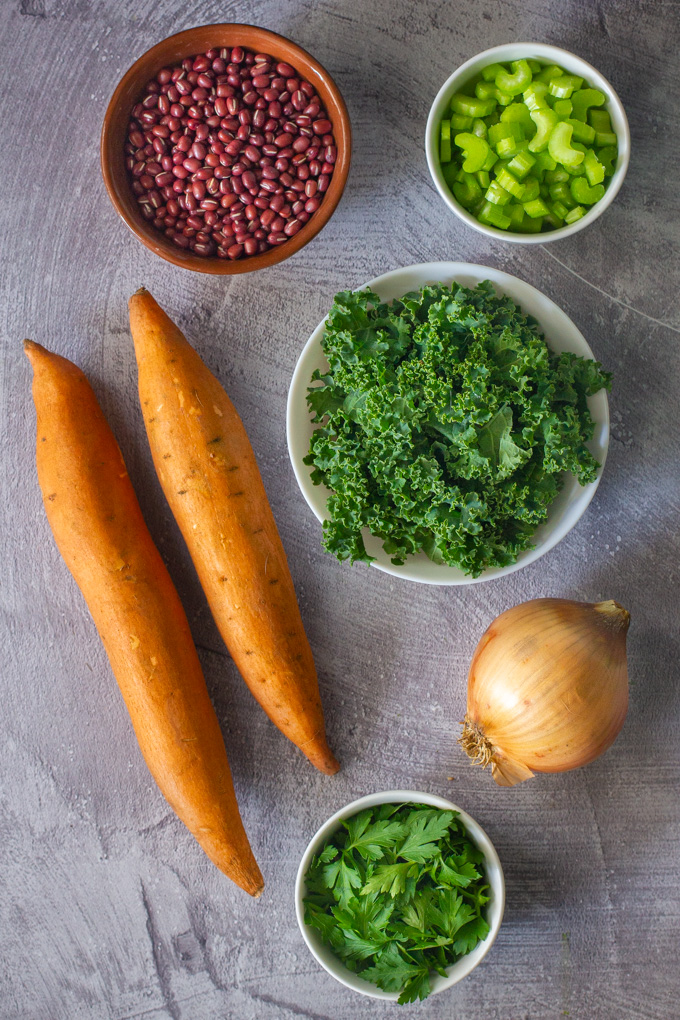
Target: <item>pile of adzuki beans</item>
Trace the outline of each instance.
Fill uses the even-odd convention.
[[[232,260],[259,254],[292,238],[318,209],[330,182],[337,154],[331,123],[314,87],[285,62],[278,62],[269,55],[238,48],[214,50],[183,60],[181,66],[161,69],[146,88],[144,97],[132,110],[126,146],[126,163],[143,217],[180,247],[200,255]]]

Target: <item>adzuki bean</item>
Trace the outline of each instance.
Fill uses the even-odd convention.
[[[330,119],[312,84],[303,79],[292,66],[264,54],[236,47],[230,50],[213,49],[182,61],[180,66],[161,68],[132,109],[125,148],[126,167],[142,217],[180,248],[201,256],[233,260],[254,256],[279,245],[296,235],[321,205],[338,157]]]

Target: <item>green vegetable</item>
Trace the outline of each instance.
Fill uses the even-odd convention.
[[[458,134],[454,138],[455,145],[463,150],[464,161],[462,167],[465,172],[474,173],[482,169],[490,152],[490,147],[486,140],[473,133],[467,132]]]
[[[451,136],[451,123],[448,119],[441,122],[440,149],[440,162],[445,163],[450,162],[452,157]]]
[[[444,811],[417,804],[386,804],[361,812],[344,821],[340,829],[326,840],[322,849],[313,859],[306,876],[305,923],[319,931],[323,940],[350,970],[387,991],[398,992],[401,1005],[428,997],[432,973],[446,974],[445,969],[470,952],[491,930],[485,917],[489,888],[484,869],[484,856],[468,835],[456,811]]]
[[[578,166],[584,160],[584,154],[571,145],[573,129],[569,123],[561,122],[554,127],[549,136],[548,149],[550,155],[557,163],[561,163],[567,169]]]
[[[592,205],[602,198],[605,190],[603,184],[598,184],[591,186],[582,178],[576,178],[571,182],[570,187],[571,194],[576,203],[584,205]]]
[[[484,224],[503,230],[526,232],[548,231],[565,225],[564,208],[571,212],[574,201],[570,192],[555,199],[548,190],[551,184],[583,177],[583,187],[607,186],[618,157],[617,140],[608,111],[600,109],[606,102],[606,96],[576,75],[568,74],[557,65],[545,66],[534,60],[518,60],[509,64],[493,63],[482,69],[467,85],[465,90],[476,94],[458,93],[451,98],[451,132],[457,138],[474,137],[487,144],[487,150],[475,143],[459,145],[463,152],[452,150],[451,161],[459,169],[479,175],[476,180],[482,194],[477,196],[458,174],[443,176],[457,201]],[[546,211],[528,216],[515,210],[512,198],[525,204],[540,200]],[[530,171],[533,181],[521,192]],[[442,164],[448,150],[444,141]],[[508,172],[516,182],[508,181]]]
[[[434,562],[450,564],[475,577],[488,567],[512,564],[523,550],[532,547],[532,537],[562,485],[562,472],[571,471],[583,485],[595,479],[598,465],[585,445],[594,433],[586,398],[610,383],[596,362],[550,351],[538,327],[510,298],[497,296],[488,281],[471,290],[455,284],[427,286],[387,305],[369,290],[338,293],[328,317],[322,343],[329,369],[315,374],[307,399],[316,424],[305,463],[312,467],[312,481],[330,489],[323,545],[341,560],[370,562],[361,533],[364,527],[380,539],[395,565],[403,563],[409,555],[424,551]],[[509,226],[508,208],[485,203],[477,215],[491,218],[496,210]],[[525,216],[520,230],[535,230]]]

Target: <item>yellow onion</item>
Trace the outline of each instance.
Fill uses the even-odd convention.
[[[500,786],[512,786],[533,776],[534,772],[559,772],[578,768],[594,760],[611,745],[623,726],[628,706],[626,636],[631,616],[622,606],[611,600],[595,604],[547,598],[522,603],[500,615],[488,628],[476,648],[468,676],[467,712],[459,742],[474,762],[492,766],[492,776]]]

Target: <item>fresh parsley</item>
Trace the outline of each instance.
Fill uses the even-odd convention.
[[[567,353],[555,354],[548,347],[536,321],[506,297],[497,295],[488,281],[471,290],[457,284],[428,286],[387,304],[369,290],[338,293],[329,314],[322,343],[330,370],[314,373],[307,399],[318,428],[314,431],[305,463],[313,467],[312,480],[331,490],[324,530],[324,547],[340,560],[371,562],[361,534],[364,527],[381,539],[394,564],[403,564],[407,556],[423,551],[434,561],[458,567],[475,577],[488,567],[512,564],[522,551],[532,546],[532,537],[562,486],[564,471],[573,473],[583,485],[595,480],[599,465],[585,445],[595,433],[586,398],[611,383],[599,363]]]
[[[306,876],[305,922],[319,931],[323,939],[350,970],[387,991],[399,992],[400,1004],[425,998],[430,992],[431,973],[441,973],[485,939],[490,929],[485,914],[489,887],[484,870],[484,855],[473,843],[456,813],[415,804],[387,804],[361,812],[344,821],[313,859]]]

